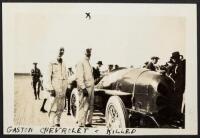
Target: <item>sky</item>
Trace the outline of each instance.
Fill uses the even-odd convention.
[[[84,57],[84,50],[87,48],[92,48],[91,64],[95,66],[100,59],[106,67],[109,64],[117,64],[120,66],[130,67],[132,65],[135,67],[140,67],[153,56],[159,56],[160,58],[158,64],[165,64],[169,59],[173,51],[178,51],[185,56],[185,50],[186,22],[184,16],[174,16],[173,13],[177,12],[175,7],[167,11],[165,7],[152,8],[148,7],[137,7],[135,5],[117,4],[39,4],[18,4],[4,6],[4,12],[3,16],[4,22],[4,37],[8,41],[6,44],[13,48],[14,72],[29,72],[33,66],[32,62],[38,62],[38,66],[43,73],[47,68],[48,63],[52,60],[56,59],[60,47],[65,47],[65,54],[63,58],[68,67],[74,67],[77,62]],[[91,20],[85,18],[85,12],[91,12]]]

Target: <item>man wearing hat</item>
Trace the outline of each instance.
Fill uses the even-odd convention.
[[[113,65],[111,64],[109,64],[108,67],[108,73],[110,73],[113,69]]]
[[[35,100],[40,99],[40,90],[41,84],[40,77],[42,76],[39,68],[37,68],[37,63],[34,62],[33,65],[34,63],[34,67],[31,71],[32,81],[32,85],[34,90]]]
[[[119,69],[119,65],[116,64],[114,70],[115,70]]]
[[[171,58],[170,59],[168,62],[167,61],[165,65],[166,69],[165,68],[166,72],[166,75],[173,79],[174,81],[175,70],[175,66],[176,68],[174,60]]]
[[[174,78],[173,76],[175,83],[175,89],[176,99],[177,97],[176,102],[176,107],[178,112],[181,112],[183,97],[183,96],[185,89],[185,77],[186,65],[186,61],[180,53],[176,51],[177,52],[173,52],[171,58],[173,61],[175,65]]]
[[[146,66],[147,69],[149,69],[153,71],[157,71],[157,66],[156,65],[159,59],[159,57],[153,56],[151,59],[150,63],[149,61],[148,64]]]
[[[47,80],[47,89],[50,93],[51,96],[50,97],[51,104],[49,112],[49,120],[52,127],[60,127],[60,121],[62,113],[64,109],[65,103],[65,94],[67,87],[68,83],[67,78],[68,80],[66,66],[63,61],[62,57],[64,54],[64,49],[62,46],[59,50],[59,54],[58,55],[57,60],[53,61],[49,64]]]
[[[83,126],[90,127],[92,126],[92,120],[94,105],[94,85],[93,70],[92,66],[91,66],[89,61],[91,56],[91,49],[87,48],[85,52],[85,56],[76,66],[76,74],[77,86],[79,93],[79,104],[78,119],[78,123],[79,127],[85,127]]]
[[[70,68],[69,66],[68,71],[68,75],[69,77],[73,75],[74,73],[71,66]]]
[[[102,61],[98,61],[97,63],[97,67],[95,67],[97,68],[93,67],[93,74],[95,82],[95,85],[98,83],[101,77],[101,74],[100,69],[103,64]]]

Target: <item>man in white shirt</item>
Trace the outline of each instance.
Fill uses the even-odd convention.
[[[79,127],[85,127],[83,126],[90,127],[92,126],[92,120],[94,105],[94,82],[93,73],[93,69],[89,62],[91,55],[91,49],[86,49],[84,59],[79,62],[76,67],[76,73],[77,87],[79,91],[79,103],[78,119],[78,123]]]
[[[50,92],[51,96],[51,105],[49,113],[49,119],[51,126],[53,126],[60,127],[60,123],[61,115],[64,109],[65,103],[65,94],[68,82],[67,81],[67,74],[66,67],[63,61],[62,57],[64,53],[64,48],[61,47],[59,51],[59,54],[57,60],[50,63],[49,65],[47,85],[47,90]]]

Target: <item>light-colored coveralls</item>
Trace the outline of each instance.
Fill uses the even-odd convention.
[[[48,91],[52,90],[56,90],[55,91],[56,96],[50,98],[51,103],[49,113],[49,120],[51,125],[53,126],[56,124],[60,124],[61,115],[64,109],[65,103],[65,94],[68,83],[67,80],[67,73],[65,64],[63,63],[64,62],[60,63],[56,61],[55,62],[51,62],[49,66],[47,82],[47,89]]]
[[[78,125],[81,126],[85,126],[86,122],[88,124],[92,124],[92,119],[94,107],[94,82],[93,73],[93,69],[90,64],[89,62],[89,58],[85,57],[84,59],[77,64],[76,69],[76,77],[79,93],[79,103],[78,120]],[[82,90],[86,88],[88,92],[88,97],[84,97],[83,94]]]

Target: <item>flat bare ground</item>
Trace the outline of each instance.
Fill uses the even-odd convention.
[[[34,97],[34,93],[31,84],[31,76],[23,75],[15,75],[14,82],[14,124],[18,126],[22,126],[20,125],[27,126],[50,126],[49,122],[48,121],[48,115],[49,114],[40,112],[40,108],[42,104],[42,100],[35,100]],[[70,116],[67,116],[67,112],[65,111],[64,111],[61,118],[61,126],[64,127],[73,127],[77,126],[74,117]],[[93,121],[93,127],[105,127],[105,118],[103,114],[96,111],[94,112]],[[48,102],[47,105],[48,107]]]

